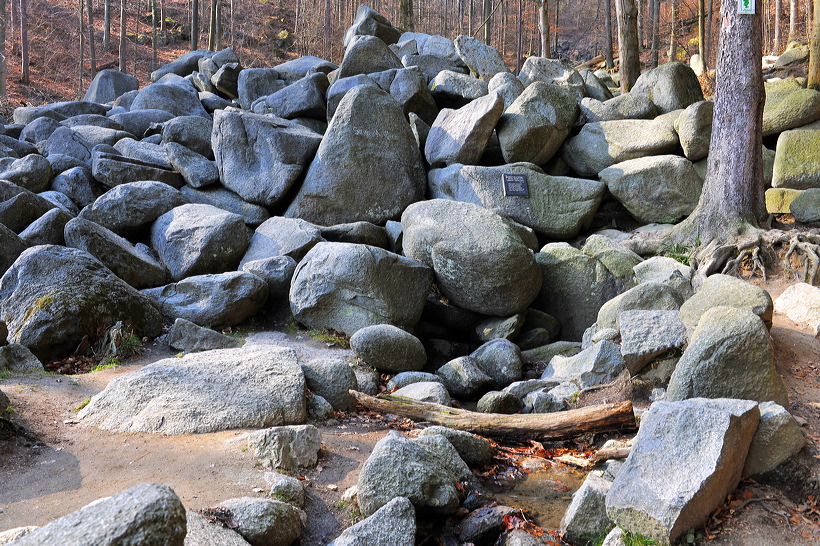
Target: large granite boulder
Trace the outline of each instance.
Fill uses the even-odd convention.
[[[456,110],[446,108],[441,110],[430,128],[425,145],[425,156],[430,165],[437,167],[458,163],[469,164],[477,164],[481,157],[505,106],[502,99],[498,94],[492,93],[479,98]]]
[[[296,218],[273,217],[262,223],[254,232],[250,240],[250,244],[241,260],[240,265],[257,260],[280,256],[288,256],[299,262],[309,250],[318,243],[324,240],[318,227],[303,220]]]
[[[640,75],[629,93],[645,95],[651,99],[657,106],[661,113],[667,113],[679,109],[686,108],[696,102],[703,100],[703,93],[699,82],[693,70],[687,65],[681,62],[673,61],[644,72]]]
[[[749,310],[760,317],[766,325],[771,325],[773,310],[773,304],[770,294],[764,289],[732,276],[719,274],[715,274],[708,277],[703,283],[697,293],[682,304],[680,309],[682,322],[690,329],[698,325],[702,315],[710,308],[720,306],[727,306]]]
[[[773,401],[788,408],[788,395],[782,380],[774,366],[773,345],[768,332],[761,319],[749,310],[730,307],[713,307],[704,313],[670,379],[665,399],[673,401],[696,397],[713,398],[735,398],[760,402]]]
[[[402,62],[381,39],[374,36],[361,35],[352,39],[346,47],[343,59],[338,71],[338,78],[381,72],[386,70],[403,68]]]
[[[81,211],[80,217],[98,224],[119,234],[123,234],[150,223],[174,208],[189,202],[179,191],[164,183],[152,181],[142,181],[123,184],[109,190],[95,200],[92,204]]]
[[[510,73],[503,59],[498,50],[491,46],[485,44],[472,36],[460,35],[453,41],[457,54],[461,59],[470,69],[473,74],[482,79],[488,81],[494,76],[499,73]]]
[[[429,266],[434,270],[437,284],[442,293],[455,305],[464,309],[490,315],[508,316],[526,309],[536,296],[541,285],[541,276],[532,254],[515,231],[497,214],[472,204],[438,199],[412,204],[402,215],[403,247],[406,255]]]
[[[301,538],[303,513],[297,508],[287,503],[278,500],[252,497],[242,497],[222,501],[217,508],[221,513],[225,513],[231,522],[236,523],[235,531],[253,546],[289,546]]]
[[[530,163],[517,163],[494,167],[487,167],[457,164],[446,168],[431,170],[428,175],[429,196],[433,199],[447,199],[476,204],[534,229],[537,233],[553,238],[572,238],[589,225],[604,196],[605,186],[598,181],[545,174],[539,167]],[[502,189],[504,174],[520,175],[526,178],[529,196],[505,195]]]
[[[820,119],[820,92],[813,89],[804,89],[798,84],[789,84],[795,80],[785,80],[774,85],[766,85],[766,100],[763,113],[763,136],[773,135],[811,123]]]
[[[525,61],[518,76],[524,85],[528,86],[536,81],[540,81],[561,86],[573,91],[579,101],[585,96],[586,90],[583,78],[571,65],[564,61],[544,57],[530,56]]]
[[[363,360],[366,365],[391,373],[422,370],[427,361],[427,356],[422,342],[411,334],[392,325],[384,324],[370,326],[360,329],[351,337],[350,342],[351,349]]]
[[[688,530],[704,525],[714,510],[725,503],[727,495],[735,489],[740,480],[745,460],[759,420],[759,412],[755,401],[722,399],[715,400],[693,399],[679,402],[655,402],[644,415],[629,457],[619,471],[606,496],[606,511],[610,519],[625,530],[664,543],[672,542]]]
[[[359,546],[385,544],[390,544],[394,546],[415,546],[416,524],[415,510],[410,500],[405,497],[397,497],[391,500],[368,517],[343,531],[340,535],[326,546]]]
[[[322,140],[320,135],[295,123],[274,117],[243,112],[219,110],[214,115],[213,146],[220,179],[225,187],[234,191],[247,201],[264,206],[273,206],[281,200],[299,177],[313,157]]]
[[[44,244],[25,250],[0,280],[0,320],[8,324],[8,342],[25,345],[39,358],[44,361],[74,351],[85,335],[95,336],[100,328],[106,328],[121,320],[139,336],[158,336],[162,331],[161,316],[150,300],[116,276],[100,262],[87,253],[80,250]]]
[[[410,331],[418,321],[431,286],[432,276],[430,269],[420,262],[371,246],[348,243],[322,243],[315,245],[298,265],[291,284],[290,303],[292,313],[298,321],[313,328],[330,328],[351,335],[361,328],[377,324],[390,324]]]
[[[97,72],[84,96],[83,100],[103,104],[112,102],[125,93],[139,88],[139,83],[137,77],[112,69],[105,69]]]
[[[816,337],[820,336],[820,288],[806,283],[796,283],[785,290],[774,302],[774,311],[785,314],[793,322],[807,326]]]
[[[186,80],[180,78],[165,82],[155,83],[142,88],[135,98],[131,106],[131,110],[154,109],[164,110],[176,116],[186,116],[191,115],[209,118],[208,114],[199,99],[197,89]]]
[[[82,546],[90,544],[161,544],[171,546],[182,546],[186,543],[186,513],[181,501],[170,487],[154,483],[135,486],[106,498],[94,502],[75,512],[69,514],[33,531],[15,541],[14,545],[39,546],[47,544],[59,544],[63,546]]]
[[[170,434],[201,433],[238,428],[259,428],[304,423],[306,416],[305,381],[294,350],[274,347],[250,349],[226,349],[209,351],[162,360],[117,378],[91,400],[77,415],[82,424],[119,432],[148,432]]]
[[[388,19],[378,12],[365,5],[360,5],[357,10],[356,17],[352,26],[347,29],[344,38],[344,44],[346,48],[355,36],[374,36],[380,39],[386,44],[393,44],[397,42],[402,34],[400,30],[393,26]]]
[[[425,177],[418,146],[400,105],[388,94],[375,87],[355,87],[344,96],[308,170],[303,185],[285,213],[286,217],[296,217],[320,225],[331,225],[363,220],[379,224],[398,217],[408,205],[424,197]],[[363,180],[367,185],[367,191],[362,191]]]
[[[777,188],[787,188],[801,190],[820,188],[820,123],[813,123],[804,127],[782,132],[778,137],[773,168],[772,187]]]
[[[687,107],[676,120],[675,125],[684,154],[689,161],[697,161],[704,158],[708,155],[712,132],[712,122],[714,106],[713,101],[700,101]]]

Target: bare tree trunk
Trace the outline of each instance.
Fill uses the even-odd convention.
[[[20,19],[21,61],[22,64],[21,69],[21,82],[26,85],[30,84],[29,63],[29,47],[27,27],[27,0],[19,0],[20,12]]]
[[[555,26],[553,34],[553,38],[554,44],[553,50],[556,57],[560,57],[558,53],[559,33],[560,28],[559,23],[560,0],[555,0]]]
[[[790,43],[796,40],[797,32],[797,0],[790,0],[789,28],[788,38],[788,42]]]
[[[630,90],[640,74],[641,67],[638,47],[637,24],[637,11],[635,7],[635,0],[616,0],[616,11],[618,24],[619,60],[621,80],[621,89],[624,93]]]
[[[331,21],[331,0],[326,0],[325,3],[324,35],[324,57],[329,60],[331,52],[330,49],[331,45],[330,43]]]
[[[709,5],[707,13],[705,43],[704,52],[704,66],[709,65],[709,60],[712,50],[712,19],[714,11],[714,0],[709,0]],[[779,4],[781,0],[777,0]]]
[[[104,21],[103,44],[103,48],[106,50],[110,50],[111,46],[111,0],[104,0]]]
[[[191,0],[191,28],[190,47],[191,51],[197,50],[199,46],[198,42],[199,38],[199,0]]]
[[[777,55],[780,49],[782,18],[782,0],[774,0],[775,3],[774,8],[774,36],[771,55]]]
[[[157,47],[156,43],[157,35],[157,9],[156,0],[151,0],[151,15],[152,27],[151,40],[152,50],[151,71],[156,70],[157,58]]]
[[[16,30],[19,26],[19,19],[18,12],[17,8],[19,0],[11,0],[10,9],[10,19],[8,27],[10,29],[10,33],[9,40],[11,44],[11,52],[16,54]]]
[[[78,26],[79,36],[79,52],[78,75],[78,93],[82,92],[84,85],[84,55],[85,39],[84,4],[85,0],[79,0],[78,5],[78,14],[79,22]]]
[[[164,8],[164,0],[159,0],[159,11],[160,31],[164,36],[166,32],[166,20]]]
[[[516,74],[520,73],[523,60],[523,0],[518,0],[518,7],[517,36],[516,59]]]
[[[6,0],[0,0],[0,97],[6,97],[6,80],[7,74],[6,51],[5,45],[6,37]]]
[[[606,53],[605,52],[607,70],[614,68],[613,49],[612,26],[612,21],[611,10],[612,12],[611,0],[605,0],[604,5],[604,18]]]
[[[219,3],[218,0],[211,0],[209,27],[208,50],[215,51],[217,47],[217,31],[218,7]]]
[[[820,0],[814,0],[813,10],[812,31],[810,43],[810,56],[808,74],[808,80],[807,87],[820,90]]]
[[[705,0],[698,0],[698,47],[704,69],[705,69],[707,61],[705,55],[705,50],[704,46],[705,42]]]
[[[96,74],[96,54],[94,32],[93,9],[93,0],[86,0],[87,11],[88,34],[90,67],[91,71],[90,76],[93,80]]]
[[[488,45],[491,43],[490,19],[491,15],[491,0],[483,0],[483,29],[484,43]]]
[[[668,59],[670,62],[677,60],[677,6],[678,0],[671,0],[670,30],[670,43],[668,53]]]
[[[414,22],[414,17],[413,0],[400,0],[399,7],[399,28],[407,32],[413,32],[415,27]]]
[[[540,0],[538,7],[538,15],[539,29],[541,38],[540,49],[540,56],[548,58],[550,57],[550,39],[549,32],[548,9],[548,0]]]
[[[120,71],[125,72],[126,70],[126,61],[125,57],[126,49],[126,8],[127,0],[121,0],[120,5],[120,26],[119,49],[119,65],[118,67]]]

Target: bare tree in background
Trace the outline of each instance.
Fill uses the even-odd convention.
[[[678,13],[677,15],[678,0],[671,0],[670,30],[670,43],[668,53],[668,57],[669,61],[673,61],[677,59],[677,48],[678,34],[677,23]]]
[[[6,0],[0,0],[0,97],[6,97],[6,82],[7,70],[5,42],[6,40]]]
[[[27,26],[27,0],[19,0],[20,12],[20,25],[21,29],[20,33],[21,45],[21,82],[26,85],[30,84],[29,63],[29,46]]]
[[[198,49],[199,29],[199,0],[191,0],[191,35],[190,39],[191,43],[190,50],[194,51]]]
[[[104,19],[103,40],[102,45],[105,50],[110,50],[111,45],[110,41],[111,35],[111,0],[104,0]]]
[[[217,37],[218,29],[219,7],[219,0],[211,0],[211,6],[209,26],[208,50],[215,51],[218,47]]]
[[[549,30],[548,9],[549,5],[548,0],[535,0],[538,6],[538,24],[540,35],[540,51],[539,56],[549,58],[550,56],[550,39]]]
[[[126,51],[126,10],[127,0],[121,0],[120,5],[120,26],[119,49],[118,53],[119,55],[119,65],[118,67],[120,71],[125,72],[126,70],[126,61],[125,57]]]
[[[820,90],[820,0],[814,0],[813,11],[812,30],[810,44],[810,55],[807,87]]]
[[[604,19],[605,35],[606,53],[605,51],[606,65],[607,69],[611,69],[614,68],[614,62],[612,50],[613,50],[612,25],[612,18],[611,14],[612,10],[611,0],[605,0],[604,5]]]
[[[659,24],[660,18],[659,14],[660,10],[660,0],[650,0],[653,4],[651,31],[652,36],[651,41],[650,66],[654,68],[658,66],[659,58]]]
[[[483,27],[484,43],[488,45],[491,43],[491,34],[490,21],[492,10],[491,0],[483,0]]]
[[[797,39],[797,0],[790,0],[789,26],[788,39],[789,44]]]
[[[86,0],[87,12],[87,20],[89,51],[90,68],[91,72],[90,75],[92,79],[96,76],[96,53],[94,33],[93,12],[93,0]]]
[[[414,11],[413,0],[400,0],[399,5],[399,28],[406,32],[410,32],[414,31]]]
[[[616,12],[618,25],[619,59],[622,92],[628,92],[632,87],[640,74],[641,69],[638,44],[637,21],[637,10],[635,6],[635,0],[616,0]]]
[[[774,8],[774,36],[771,54],[773,55],[777,55],[780,49],[782,19],[782,0],[774,0],[775,3]]]
[[[150,0],[152,29],[151,38],[152,51],[151,70],[152,71],[156,70],[157,58],[157,5],[156,0]]]
[[[704,69],[708,63],[705,54],[706,32],[705,23],[706,25],[705,8],[705,0],[698,0],[698,47]]]

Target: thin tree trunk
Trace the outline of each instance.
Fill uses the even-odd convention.
[[[160,31],[164,36],[166,32],[166,20],[164,8],[164,0],[159,0],[159,13]]]
[[[110,50],[111,46],[111,0],[104,0],[104,18],[103,41],[103,47],[106,51]]]
[[[126,49],[126,8],[127,0],[121,0],[120,5],[120,20],[119,55],[119,65],[118,67],[120,71],[125,72],[126,70],[126,61],[125,57]]]
[[[613,49],[612,26],[612,18],[611,13],[612,9],[611,0],[605,0],[604,5],[604,18],[606,53],[605,52],[606,62],[606,67],[610,70],[614,68]]]
[[[197,50],[199,46],[198,42],[199,38],[199,0],[192,0],[191,5],[191,28],[190,47],[191,51]]]
[[[774,0],[774,35],[771,55],[777,55],[780,50],[782,18],[782,0]]]
[[[491,36],[490,21],[492,5],[491,4],[491,0],[483,0],[483,29],[484,43],[488,45],[491,43]]]
[[[541,38],[540,49],[540,56],[543,57],[550,58],[550,39],[549,32],[548,9],[548,0],[540,0],[538,7],[538,15],[539,29]]]
[[[517,33],[516,56],[516,75],[520,72],[523,60],[523,0],[518,0],[518,10]]]
[[[324,30],[324,57],[329,60],[331,53],[330,49],[331,45],[330,43],[331,21],[331,0],[326,0],[325,3]]]
[[[668,54],[668,59],[670,62],[677,60],[677,6],[678,0],[671,0],[670,30],[670,38]]]
[[[217,46],[216,43],[217,28],[218,8],[218,0],[211,0],[211,4],[209,28],[208,50],[215,51]]]
[[[79,0],[78,5],[78,14],[79,22],[78,26],[79,36],[79,52],[78,75],[78,93],[82,92],[84,85],[84,57],[85,39],[84,4],[85,0]]]
[[[93,80],[96,74],[96,54],[94,32],[93,9],[93,0],[86,0],[87,9],[88,37],[89,46],[90,76]]]
[[[641,69],[638,46],[637,25],[637,11],[635,5],[635,0],[616,0],[616,15],[617,13],[621,85],[622,92],[628,92],[632,87],[640,74]]]
[[[810,44],[810,56],[808,74],[808,80],[807,87],[820,90],[820,0],[814,0],[813,10],[812,29]]]
[[[27,0],[19,0],[20,12],[20,20],[21,60],[22,65],[21,70],[21,80],[23,84],[28,85],[30,82],[29,67],[29,48],[27,26]]]
[[[796,40],[796,36],[797,32],[796,28],[797,26],[797,0],[790,0],[789,27],[788,38],[788,42],[790,43]]]
[[[17,2],[20,0],[11,0],[10,9],[10,19],[8,27],[10,29],[10,33],[9,40],[11,44],[11,50],[12,54],[16,52],[16,33],[19,26],[19,20],[17,8]]]
[[[6,37],[6,0],[0,0],[0,97],[6,97],[6,82],[7,74],[6,51],[5,45]]]
[[[414,22],[414,17],[413,0],[400,0],[399,7],[399,28],[406,32],[413,32],[415,27]]]
[[[709,0],[709,5],[707,13],[706,28],[704,55],[704,62],[705,66],[708,66],[712,50],[712,21],[714,10],[714,0]],[[779,4],[781,0],[777,0]]]
[[[704,45],[705,43],[705,0],[698,0],[698,47],[704,69],[706,66],[706,61]]]
[[[156,43],[157,35],[157,9],[156,0],[151,0],[151,15],[152,27],[151,40],[152,50],[151,71],[156,70],[157,58],[157,47]]]
[[[555,26],[553,34],[554,45],[553,50],[556,57],[560,57],[558,53],[559,33],[560,28],[559,23],[560,0],[555,0]]]

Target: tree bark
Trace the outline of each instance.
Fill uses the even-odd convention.
[[[84,85],[84,59],[85,37],[85,27],[84,14],[85,0],[79,0],[78,5],[78,14],[79,22],[78,26],[79,36],[79,51],[78,74],[78,93],[82,92]]]
[[[351,389],[350,393],[366,408],[428,422],[493,438],[523,441],[533,439],[565,439],[577,437],[584,434],[611,431],[628,431],[637,428],[631,402],[590,406],[578,409],[546,414],[514,414],[510,415],[473,412],[432,403],[418,401],[401,396],[383,395],[379,399]]]
[[[414,32],[414,17],[413,0],[400,0],[399,7],[399,28],[406,32]]]
[[[331,0],[326,0],[325,4],[324,25],[324,55],[325,59],[329,60],[331,53],[330,48],[331,46],[330,42],[331,20]]]
[[[807,87],[818,90],[820,90],[820,0],[814,0],[813,12],[812,29],[810,44],[810,58],[809,62]]]
[[[6,82],[7,74],[6,51],[5,45],[6,37],[6,0],[0,0],[0,97],[6,97]]]
[[[120,5],[120,26],[119,49],[119,65],[118,67],[120,71],[125,72],[126,70],[126,60],[125,56],[126,52],[126,8],[127,0],[121,0]]]
[[[518,0],[518,12],[517,31],[516,54],[516,74],[520,73],[523,60],[523,0]]]
[[[616,0],[616,10],[618,25],[619,57],[621,80],[621,90],[625,93],[631,89],[640,74],[641,69],[639,56],[635,0]]]
[[[104,0],[104,21],[103,42],[102,42],[104,50],[110,50],[111,44],[111,0]]]
[[[782,0],[774,0],[774,35],[771,55],[777,55],[780,49],[782,18]]]
[[[218,10],[219,0],[211,0],[210,12],[209,29],[208,50],[215,51],[217,47],[216,37],[217,33],[217,26]]]
[[[88,37],[89,46],[90,76],[93,80],[96,74],[96,53],[94,33],[93,8],[93,0],[86,0],[87,11]]]
[[[190,48],[192,52],[198,49],[199,29],[199,0],[191,0],[191,25]]]
[[[669,62],[677,60],[677,6],[678,0],[671,0],[670,30],[670,41],[668,53],[668,60]]]
[[[704,52],[704,66],[710,65],[709,60],[712,49],[712,19],[714,11],[714,0],[709,0],[709,2],[706,19],[706,30]]]
[[[548,9],[548,0],[538,0],[538,18],[541,41],[540,46],[540,56],[543,57],[550,58],[550,39],[549,32]]]
[[[20,12],[20,24],[21,54],[21,82],[26,85],[30,84],[29,63],[29,47],[27,27],[27,0],[19,0]]]
[[[660,0],[651,0],[654,6],[652,16],[651,32],[652,34],[651,41],[650,66],[653,68],[658,66],[659,60],[659,22]]]
[[[705,0],[698,0],[698,48],[704,68],[706,66],[705,49],[704,50],[705,38]]]
[[[157,58],[157,47],[156,43],[157,35],[157,7],[156,0],[150,0],[151,4],[151,19],[152,25],[151,42],[152,48],[151,71],[156,70]]]
[[[788,41],[790,43],[796,40],[797,28],[797,0],[790,0],[789,26]]]
[[[555,0],[555,25],[553,35],[553,44],[554,42],[553,50],[556,56],[559,57],[558,51],[560,23],[559,22],[560,0]]]
[[[490,46],[491,40],[491,36],[490,21],[492,10],[491,0],[483,0],[483,29],[484,43]]]
[[[611,0],[605,0],[604,5],[604,18],[606,53],[605,51],[606,63],[606,69],[614,69],[613,49],[612,26],[612,20],[611,13],[612,9]]]

